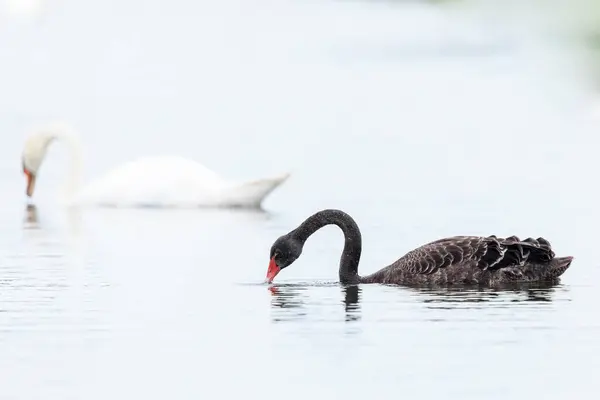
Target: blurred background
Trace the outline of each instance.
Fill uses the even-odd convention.
[[[0,21],[0,399],[209,398],[276,396],[288,399],[365,397],[427,399],[447,396],[474,399],[543,397],[547,399],[591,398],[600,366],[600,318],[596,310],[598,271],[595,250],[598,223],[597,132],[600,125],[600,2],[589,0],[441,0],[434,1],[232,0],[209,1],[169,0],[1,0]],[[575,262],[557,287],[511,291],[423,291],[377,285],[345,288],[335,283],[343,238],[335,226],[322,229],[307,242],[301,259],[281,273],[271,290],[263,283],[271,244],[317,210],[337,207],[354,216],[364,236],[360,272],[366,274],[384,267],[414,247],[444,236],[467,234],[549,238],[558,255],[575,255]],[[20,156],[26,136],[53,120],[67,122],[79,133],[84,146],[84,182],[91,182],[108,169],[141,156],[169,154],[192,158],[228,178],[242,181],[290,171],[292,177],[268,197],[263,211],[192,209],[65,209],[54,198],[70,168],[68,150],[58,142],[51,147],[33,200],[26,200]]]

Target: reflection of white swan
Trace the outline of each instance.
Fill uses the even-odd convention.
[[[38,212],[36,206],[32,204],[28,204],[26,207],[25,211],[24,228],[27,229],[39,229],[39,219]]]
[[[125,164],[114,169],[101,178],[79,189],[79,183],[82,164],[81,147],[77,137],[64,128],[55,127],[42,130],[30,136],[25,143],[22,155],[23,171],[27,178],[26,193],[30,198],[34,192],[39,170],[50,144],[56,139],[66,144],[70,150],[71,157],[70,176],[61,199],[66,205],[100,205],[120,207],[152,206],[157,207],[239,207],[258,208],[267,195],[287,179],[289,174],[249,182],[233,183],[225,180],[197,162],[174,156],[159,156],[142,158]]]

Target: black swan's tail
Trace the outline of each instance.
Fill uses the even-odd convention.
[[[513,279],[518,280],[552,280],[558,278],[570,267],[573,257],[556,257],[549,241],[541,237],[536,239],[530,238],[522,240],[516,236],[512,236],[507,238],[499,238],[491,236],[484,239],[487,245],[484,254],[480,261],[480,266],[484,269],[497,270],[502,270]]]
[[[544,279],[554,279],[560,277],[570,266],[573,259],[572,255],[567,257],[559,257],[555,258],[551,261],[546,269],[546,273],[544,275]]]

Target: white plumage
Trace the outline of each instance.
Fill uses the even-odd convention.
[[[28,171],[34,176],[34,183],[49,146],[56,140],[67,145],[71,153],[70,179],[60,200],[67,205],[88,205],[122,207],[239,207],[258,208],[266,197],[270,193],[289,177],[288,173],[273,177],[246,182],[236,182],[227,180],[195,161],[176,156],[157,156],[143,157],[114,168],[100,178],[79,189],[79,178],[82,163],[80,144],[77,136],[60,127],[53,127],[38,132],[29,137],[25,144],[22,157],[24,171]]]

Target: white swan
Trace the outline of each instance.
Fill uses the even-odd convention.
[[[115,168],[99,179],[79,190],[79,185],[82,163],[81,147],[78,137],[63,126],[59,125],[40,130],[32,135],[26,140],[22,155],[22,168],[27,180],[26,194],[29,198],[33,196],[40,169],[50,144],[57,140],[61,141],[69,147],[71,156],[70,175],[65,189],[60,200],[67,205],[89,205],[123,207],[139,207],[143,206],[164,207],[231,207],[260,208],[262,202],[269,194],[289,177],[288,173],[275,177],[247,182],[238,183],[227,181],[195,161],[173,156],[144,157]]]

